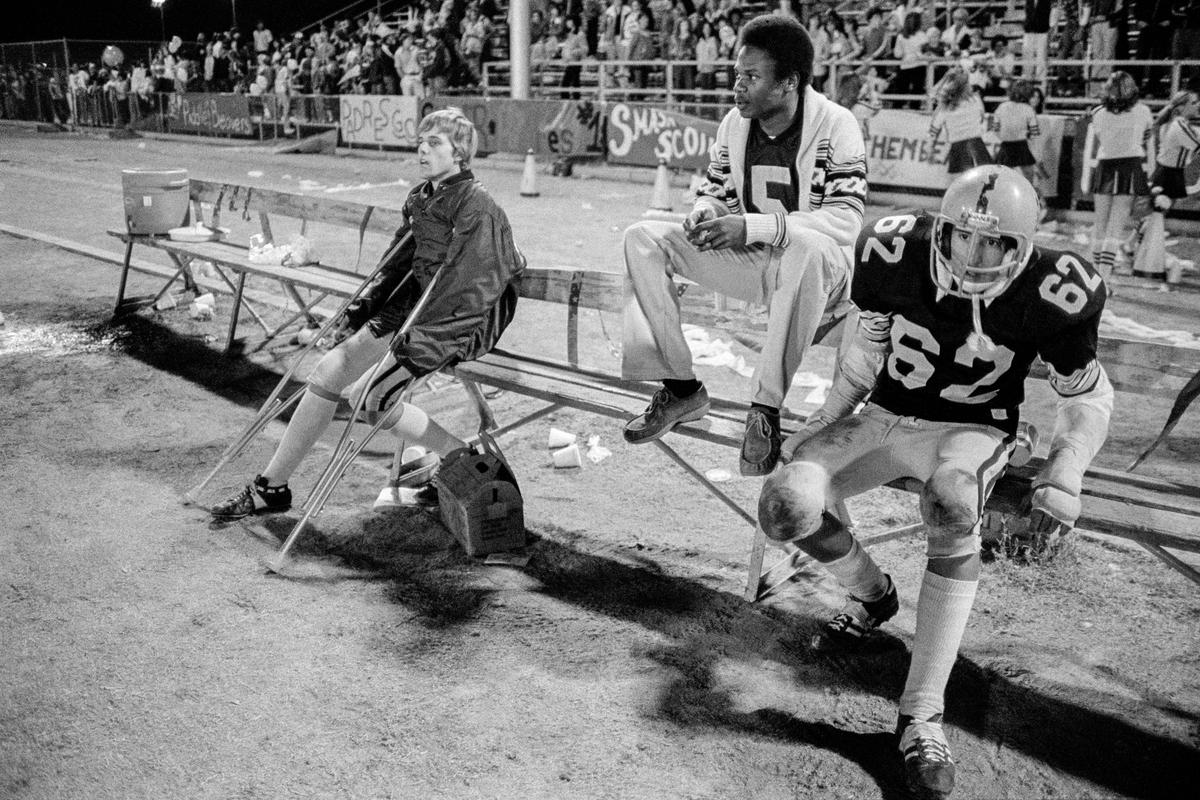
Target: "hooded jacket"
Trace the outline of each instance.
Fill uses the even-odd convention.
[[[396,233],[389,250],[410,231],[413,237],[387,263],[361,298],[345,312],[354,329],[366,324],[376,336],[394,335],[390,348],[399,363],[417,377],[460,362],[476,359],[492,350],[515,313],[518,285],[526,262],[514,243],[507,216],[467,169],[434,187],[427,181],[412,190],[402,211],[406,223]],[[405,335],[397,335],[419,298],[436,274],[438,278],[428,301]],[[414,279],[400,285],[411,272]]]

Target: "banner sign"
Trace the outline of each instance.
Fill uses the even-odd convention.
[[[663,110],[653,106],[629,103],[616,103],[611,106],[608,113],[607,151],[609,163],[655,166],[663,159],[669,167],[693,171],[706,169],[709,163],[709,150],[716,137],[718,123],[689,115]]]
[[[868,162],[868,177],[870,186],[880,188],[917,188],[935,190],[943,189],[947,183],[946,163],[950,149],[943,132],[936,141],[929,138],[930,115],[911,111],[886,109],[879,112],[867,122],[865,139]],[[1030,148],[1038,164],[1037,187],[1046,198],[1057,195],[1059,162],[1067,117],[1041,114],[1038,118],[1041,134],[1030,141]],[[994,155],[999,144],[995,133],[989,130],[982,137]]]
[[[253,130],[246,96],[233,94],[187,93],[171,95],[166,114],[168,129],[173,132],[187,132],[241,136],[252,136]]]
[[[603,116],[597,104],[589,100],[518,100],[502,98],[437,97],[424,100],[421,113],[452,106],[460,108],[474,123],[479,133],[479,150],[483,152],[500,152],[522,154],[531,149],[538,155],[554,157],[603,153]]]
[[[417,128],[419,123],[420,101],[416,96],[370,95],[356,95],[339,95],[339,124],[343,142],[349,146],[362,145],[413,148],[417,147]]]

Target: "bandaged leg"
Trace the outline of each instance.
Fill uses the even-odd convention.
[[[387,340],[375,337],[366,326],[322,357],[310,375],[307,388],[292,417],[284,436],[263,475],[271,486],[285,485],[299,465],[330,424],[343,391],[379,361],[387,352]]]
[[[420,408],[412,404],[401,402],[396,409],[391,412],[392,424],[384,427],[401,441],[422,446],[428,451],[444,456],[453,450],[467,446],[464,441],[456,437],[431,418]]]
[[[286,484],[296,469],[327,428],[334,416],[340,396],[310,384],[306,389],[291,419],[283,437],[263,475],[271,487]]]

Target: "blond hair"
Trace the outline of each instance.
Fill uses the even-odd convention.
[[[428,113],[421,121],[416,132],[418,136],[430,131],[435,131],[446,135],[452,147],[454,156],[461,164],[462,168],[467,168],[477,151],[478,141],[477,131],[471,120],[458,107],[449,107]]]
[[[935,95],[937,107],[948,110],[956,108],[972,96],[974,92],[966,72],[960,67],[953,67],[945,75],[935,89]]]

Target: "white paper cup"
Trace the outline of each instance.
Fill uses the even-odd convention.
[[[566,447],[575,443],[576,439],[576,435],[554,427],[551,427],[548,436],[548,441],[547,445],[548,449],[554,450]]]
[[[554,467],[558,469],[574,468],[578,468],[582,466],[582,454],[579,448],[576,444],[571,444],[567,446],[553,451],[552,455]]]

